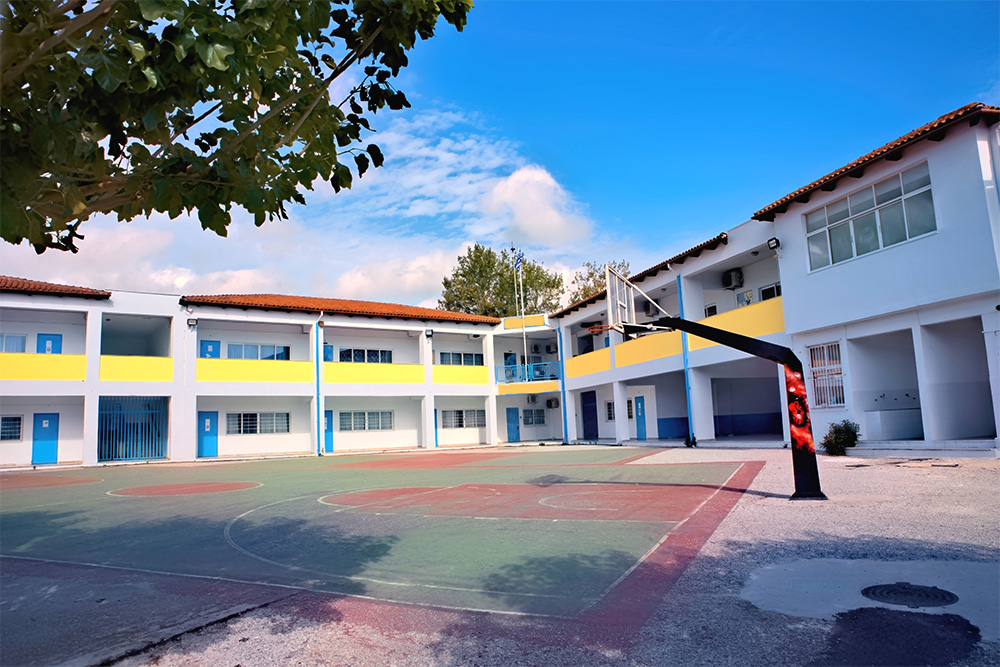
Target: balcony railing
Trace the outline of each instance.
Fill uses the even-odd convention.
[[[496,378],[498,383],[529,382],[555,380],[560,378],[559,362],[545,362],[525,365],[504,365],[496,368]]]

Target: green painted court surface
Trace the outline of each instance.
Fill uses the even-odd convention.
[[[401,602],[465,609],[576,617],[603,599],[681,522],[693,515],[740,468],[740,464],[636,465],[629,463],[656,450],[556,447],[347,456],[244,462],[148,465],[0,475],[0,554],[6,556],[273,584]],[[259,486],[226,492],[195,495],[114,495],[125,489],[218,482],[255,483]],[[88,478],[83,484],[19,488],[32,477],[40,483]]]

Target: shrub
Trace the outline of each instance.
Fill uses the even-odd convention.
[[[853,447],[857,444],[860,433],[860,426],[856,423],[846,419],[843,421],[831,424],[828,432],[821,443],[827,454],[833,456],[841,456],[846,455],[846,447]]]

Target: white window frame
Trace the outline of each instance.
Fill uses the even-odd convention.
[[[0,415],[0,424],[2,424],[2,420],[10,420],[17,419],[17,437],[0,437],[0,442],[19,442],[23,441],[24,431],[24,415],[4,414],[6,415]],[[0,434],[2,434],[2,426],[0,426]]]
[[[441,410],[441,429],[468,428],[485,428],[486,424],[486,413],[485,409],[455,409],[453,410]]]
[[[243,359],[273,361],[283,361],[291,359],[291,346],[269,343],[226,342],[226,353],[228,359]],[[261,347],[275,347],[275,355],[273,359],[263,359]],[[245,354],[245,347],[250,346],[257,348],[257,356],[249,359]],[[235,346],[241,346],[241,357],[234,357],[230,356],[231,348]],[[278,348],[287,351],[287,359],[278,359]]]
[[[606,401],[606,412],[605,417],[607,422],[615,421],[615,407],[613,401]]]
[[[0,352],[4,352],[13,354],[26,353],[27,351],[27,342],[28,336],[25,334],[2,334],[0,337]],[[23,339],[22,352],[7,352],[7,339]]]
[[[705,304],[704,311],[704,316],[707,318],[718,314],[718,309],[716,303]],[[709,313],[709,309],[712,309],[713,312]]]
[[[812,386],[811,405],[816,408],[822,408],[843,407],[846,403],[846,392],[844,384],[843,367],[840,342],[836,341],[819,345],[807,347],[807,352]]]
[[[778,281],[761,287],[758,292],[760,302],[776,298],[781,296],[781,283]],[[774,292],[773,296],[765,297],[764,295],[764,291],[772,288]]]
[[[394,411],[390,410],[338,410],[338,431],[344,432],[391,431],[395,430],[395,420]],[[371,415],[378,414],[379,423],[373,427]],[[345,428],[345,416],[348,416],[349,426]],[[382,425],[388,422],[388,426]]]
[[[340,347],[337,358],[339,363],[382,363],[389,364],[393,363],[393,349],[382,349],[351,347]],[[357,362],[354,358],[357,352],[362,352],[363,359]],[[351,360],[343,360],[345,353],[350,353]],[[373,352],[379,360],[368,360]]]
[[[290,413],[277,411],[251,412],[226,412],[226,435],[277,435],[290,433]],[[254,425],[252,431],[246,428],[251,414],[254,418]],[[278,424],[283,418],[285,430],[278,430]],[[268,419],[271,425],[270,430],[265,430],[263,426]],[[233,427],[233,417],[236,417],[236,428]]]
[[[544,408],[530,409],[531,408],[523,410],[523,422],[525,426],[541,426],[545,425],[545,412]]]
[[[455,365],[478,366],[485,366],[485,361],[483,353],[465,352],[439,351],[437,357],[438,365]],[[448,360],[446,363],[444,355],[448,355]],[[458,363],[455,362],[456,355],[458,358]],[[472,356],[471,363],[468,357]]]
[[[924,237],[937,231],[937,216],[935,211],[928,162],[921,162],[846,195],[822,207],[810,211],[802,216],[802,222],[806,237],[806,262],[808,272],[819,271],[900,245],[914,239]],[[933,229],[917,234],[911,234],[907,202],[924,194],[929,195]],[[884,237],[883,216],[896,205],[902,224],[903,238],[886,244]],[[857,224],[871,215],[867,223],[874,224],[876,247],[859,254]],[[835,229],[843,229],[850,234],[850,256],[834,261],[831,231]],[[825,244],[825,263],[814,267],[811,247],[812,239],[822,239]],[[878,192],[879,185],[889,187],[894,179],[898,188],[898,195],[890,196]],[[907,186],[903,178],[905,174],[919,175],[918,185]],[[834,215],[839,216],[846,210],[846,217],[839,217],[830,223],[831,208]],[[926,175],[920,175],[918,170],[926,171]],[[817,225],[810,231],[810,224]],[[856,201],[859,205],[853,206]]]

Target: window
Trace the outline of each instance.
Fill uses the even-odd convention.
[[[781,287],[780,283],[776,283],[760,288],[760,301],[764,301],[781,296]]]
[[[2,347],[0,351],[7,353],[22,353],[26,352],[26,335],[15,335],[7,334],[0,336],[2,339]]]
[[[615,421],[615,415],[614,402],[606,402],[607,418],[608,421]],[[626,403],[627,411],[627,419],[633,419],[633,403],[632,399],[627,399]]]
[[[713,316],[717,314],[717,307],[715,303],[709,304],[705,306],[704,311],[704,316],[709,317]]]
[[[393,412],[389,411],[340,411],[339,418],[340,431],[358,431],[393,430]]]
[[[18,441],[22,439],[22,416],[2,416],[0,419],[0,441]]]
[[[230,343],[227,347],[227,357],[230,359],[250,359],[273,360],[290,360],[290,346],[255,344],[248,344]]]
[[[523,421],[524,425],[545,425],[545,413],[544,409],[525,409],[523,412]]]
[[[840,350],[839,343],[831,343],[808,348],[809,357],[813,383],[813,403],[815,407],[822,407],[843,406],[845,402]]]
[[[339,362],[362,363],[392,363],[392,350],[345,348],[340,348]]]
[[[244,413],[226,413],[226,435],[268,434],[283,433],[290,433],[290,415],[286,412],[248,412]]]
[[[928,165],[924,163],[834,202],[805,216],[810,271],[815,270],[879,250],[936,230],[936,225]]]
[[[484,428],[486,425],[486,411],[483,409],[470,409],[466,410],[441,410],[441,428]]]
[[[334,346],[329,344],[323,344],[323,362],[334,362]]]
[[[480,353],[468,353],[446,352],[439,352],[440,365],[455,365],[484,366],[484,356]]]

